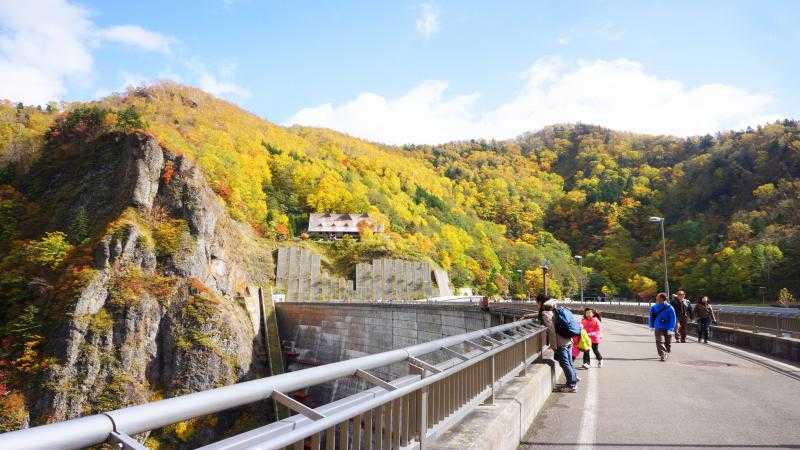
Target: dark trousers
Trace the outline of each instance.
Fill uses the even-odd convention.
[[[708,342],[709,336],[709,330],[711,319],[709,318],[701,318],[697,320],[698,337],[698,341],[703,341]]]
[[[688,316],[678,317],[678,322],[675,334],[675,341],[686,342],[687,333],[688,329]]]
[[[668,331],[664,330],[660,330],[656,329],[655,332],[655,337],[657,349],[659,356],[664,356],[665,352],[670,354],[671,350],[671,341],[672,337]]]
[[[599,344],[597,343],[593,343],[591,347],[592,352],[594,353],[597,360],[600,361],[603,359],[602,356],[599,351]],[[591,360],[591,358],[589,350],[585,350],[583,353],[583,361],[585,364],[589,364]]]

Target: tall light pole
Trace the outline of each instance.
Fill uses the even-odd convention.
[[[580,300],[582,304],[584,301],[584,284],[583,280],[582,261],[583,257],[580,255],[576,255],[574,258],[578,260],[580,269],[579,275],[580,293]]]
[[[543,285],[544,295],[546,296],[548,295],[547,282],[547,275],[549,268],[549,266],[547,260],[543,260],[540,266],[542,270],[543,278]]]
[[[666,249],[666,245],[664,223],[664,219],[665,218],[661,217],[652,216],[648,218],[650,222],[657,222],[660,224],[662,240],[662,245],[664,268],[664,281],[665,291],[668,301],[670,298],[670,291],[668,277],[667,256]]]

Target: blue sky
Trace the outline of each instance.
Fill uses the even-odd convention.
[[[171,79],[203,88],[274,122],[326,126],[382,142],[436,142],[477,137],[505,138],[555,122],[580,121],[633,131],[689,135],[765,122],[780,117],[800,117],[800,59],[800,2],[700,2],[602,1],[482,2],[462,1],[264,2],[252,0],[158,1],[117,2],[68,0],[0,1],[0,97],[37,103],[53,100],[86,100],[157,79]]]

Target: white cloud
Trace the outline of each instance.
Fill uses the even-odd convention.
[[[39,2],[6,1],[0,3],[0,97],[28,103],[44,103],[61,97],[65,90],[64,79],[90,75],[93,58],[85,43],[91,31],[91,25],[86,9],[58,0],[44,0]]]
[[[227,96],[231,95],[236,97],[247,98],[250,96],[250,92],[245,88],[238,84],[228,79],[223,79],[209,72],[203,72],[199,74],[199,87],[203,90],[217,96]]]
[[[426,39],[430,37],[439,30],[439,10],[433,3],[423,3],[420,7],[420,14],[416,21],[416,29]]]
[[[93,99],[99,99],[110,95],[113,93],[123,93],[129,88],[133,88],[145,86],[165,80],[172,81],[178,83],[184,83],[183,77],[169,70],[161,70],[155,77],[146,75],[139,73],[133,73],[122,70],[119,74],[121,81],[117,88],[111,89],[106,87],[95,90],[92,96]]]
[[[470,113],[479,94],[459,95],[449,99],[443,97],[448,84],[444,82],[429,81],[421,84],[401,97],[390,100],[373,93],[362,93],[353,100],[339,106],[328,104],[301,110],[290,119],[289,123],[322,126],[332,128],[378,141],[394,143],[417,142],[440,142],[453,139],[454,134],[462,132],[476,119]]]
[[[124,44],[140,48],[144,50],[168,54],[171,52],[170,46],[174,39],[168,36],[155,32],[149,31],[137,25],[119,25],[98,30],[97,35],[104,41]]]
[[[571,42],[572,38],[570,35],[564,34],[562,34],[557,37],[556,42],[560,45],[567,45]]]
[[[92,44],[105,34],[105,39],[150,50],[163,51],[164,42],[158,40],[168,38],[132,25],[97,30],[90,18],[87,10],[66,0],[0,0],[0,99],[4,98],[31,104],[41,104],[62,98],[69,83],[86,84],[92,77],[93,57],[91,51]]]
[[[556,58],[543,58],[534,63],[522,76],[523,83],[514,96],[496,107],[481,113],[477,112],[478,93],[446,96],[447,82],[425,81],[400,97],[389,99],[374,93],[361,93],[354,99],[339,105],[326,104],[302,109],[289,119],[288,123],[332,128],[376,141],[396,144],[409,143],[439,143],[451,140],[475,138],[507,138],[554,123],[579,122],[601,125],[616,129],[655,134],[694,135],[759,123],[778,117],[768,110],[773,101],[771,95],[748,92],[733,86],[715,83],[689,87],[678,81],[659,77],[646,72],[641,64],[628,60],[599,60],[568,65]]]

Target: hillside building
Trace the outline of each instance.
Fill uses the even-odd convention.
[[[308,233],[311,235],[321,236],[331,239],[336,239],[348,235],[358,238],[360,231],[365,228],[371,229],[374,232],[383,232],[383,227],[374,223],[368,214],[352,213],[312,213],[309,217]]]

